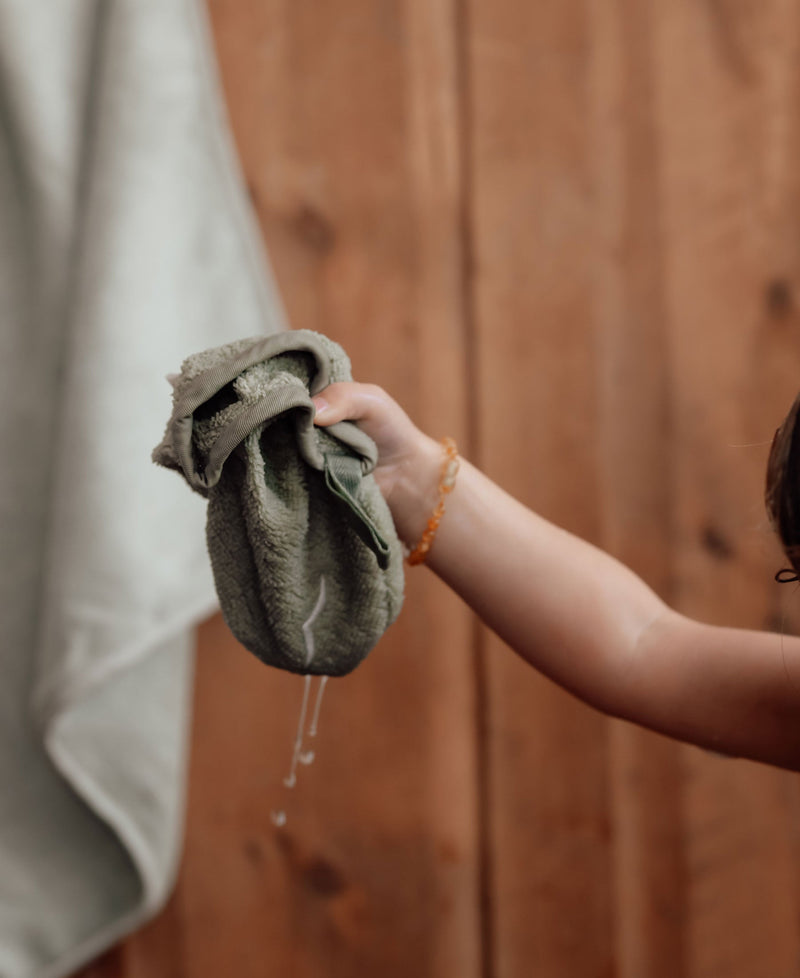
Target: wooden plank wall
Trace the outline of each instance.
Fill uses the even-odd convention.
[[[800,627],[799,596],[771,583],[780,559],[765,522],[760,496],[768,441],[800,384],[800,7],[791,0],[545,0],[210,0],[210,10],[239,153],[293,325],[323,330],[349,348],[357,377],[384,384],[432,434],[453,433],[466,453],[528,505],[620,556],[680,609],[703,620],[792,631]],[[201,630],[185,859],[175,895],[159,918],[88,969],[80,978],[263,978],[409,978],[786,978],[800,975],[800,798],[796,776],[700,752],[598,716],[524,667],[425,569],[409,572],[407,607],[379,648],[353,676],[330,685],[315,765],[303,771],[282,831],[271,826],[270,811],[286,801],[281,787],[300,695],[297,679],[266,670],[233,643],[217,618]]]

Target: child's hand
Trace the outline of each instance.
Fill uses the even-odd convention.
[[[390,508],[399,534],[407,545],[413,546],[421,535],[437,498],[437,487],[441,463],[441,447],[417,428],[402,408],[379,386],[350,382],[331,384],[313,399],[316,409],[315,425],[326,426],[344,420],[355,421],[376,442],[379,458],[374,474],[376,481]]]

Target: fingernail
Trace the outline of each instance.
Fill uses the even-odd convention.
[[[329,409],[329,403],[324,398],[320,397],[313,397],[312,400],[314,404],[315,408],[315,416],[319,416]]]

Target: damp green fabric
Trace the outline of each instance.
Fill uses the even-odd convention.
[[[399,614],[403,597],[403,556],[390,513],[371,474],[377,459],[376,445],[354,424],[345,421],[326,428],[315,427],[312,397],[330,383],[351,380],[350,363],[342,348],[320,333],[300,329],[229,344],[188,357],[174,382],[173,411],[163,440],[153,453],[154,462],[179,471],[194,490],[208,498],[207,543],[222,613],[235,638],[265,663],[301,674],[344,675],[360,663]]]

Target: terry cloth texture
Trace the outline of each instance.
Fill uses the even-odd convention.
[[[237,639],[265,663],[302,674],[343,675],[359,665],[400,611],[403,591],[402,552],[389,511],[371,475],[377,458],[376,445],[355,425],[346,421],[324,428],[315,427],[312,397],[330,383],[351,380],[349,360],[340,346],[321,334],[304,330],[232,343],[188,358],[174,382],[173,411],[164,439],[152,454],[155,462],[181,472],[191,487],[208,499],[207,542],[223,616]]]
[[[191,0],[52,0],[46,3],[0,2],[0,454],[0,818],[0,977],[53,978],[71,973],[158,911],[171,890],[181,845],[194,624],[218,606],[203,536],[205,505],[153,466],[148,455],[164,429],[163,377],[188,351],[283,327],[283,317],[269,277],[224,118],[202,3]]]

